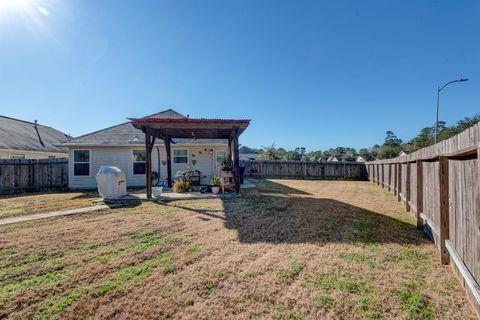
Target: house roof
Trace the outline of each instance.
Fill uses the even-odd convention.
[[[53,128],[46,126],[30,122],[4,116],[0,116],[0,149],[4,149],[28,151],[42,152],[61,153],[65,153],[65,150],[60,149],[57,145],[66,141],[71,138],[69,136]]]
[[[242,154],[257,154],[260,153],[256,150],[250,148],[246,146],[243,146],[239,148],[239,153]]]
[[[71,140],[64,144],[66,146],[124,146],[133,145],[131,146],[145,145],[145,135],[141,130],[134,127],[130,121],[81,136]],[[175,119],[188,119],[188,118],[172,109],[170,109],[142,118],[148,121],[156,121],[156,119],[167,119],[171,121],[175,121]],[[173,139],[173,141],[178,144],[226,144],[227,140],[205,139],[178,139]],[[157,141],[157,143],[161,143],[161,141]]]

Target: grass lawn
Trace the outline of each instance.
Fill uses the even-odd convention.
[[[176,201],[163,204],[148,202],[136,207],[116,209],[80,215],[28,222],[0,227],[0,318],[27,319],[151,318],[218,319],[475,319],[475,315],[449,266],[440,265],[437,249],[415,228],[412,218],[391,194],[368,182],[323,181],[261,180],[257,189],[245,190],[235,199],[209,199]]]
[[[93,205],[93,201],[99,199],[99,196],[97,192],[68,192],[64,193],[54,193],[36,194],[16,196],[4,196],[0,197],[0,219],[5,218],[53,211],[70,209],[90,206]]]

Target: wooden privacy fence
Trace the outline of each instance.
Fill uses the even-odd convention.
[[[10,194],[19,193],[65,189],[68,187],[68,159],[64,158],[58,158],[56,159],[0,159],[0,194]]]
[[[343,180],[368,180],[366,168],[364,163],[348,162],[314,162],[292,161],[241,161],[241,166],[245,166],[245,176],[259,178],[274,178],[297,179],[310,179]]]
[[[450,263],[465,289],[476,310],[480,315],[480,288],[478,284],[480,277],[480,123],[454,137],[418,151],[409,155],[387,160],[367,162],[368,179],[393,192],[405,206],[407,211],[411,212],[416,219],[418,227],[424,230],[437,245],[440,251],[441,261],[444,265]]]

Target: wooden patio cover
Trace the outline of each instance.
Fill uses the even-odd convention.
[[[152,169],[151,154],[156,138],[162,139],[165,145],[167,156],[167,182],[169,187],[172,187],[171,156],[171,145],[175,138],[202,139],[217,139],[228,140],[228,157],[234,162],[235,188],[236,193],[239,193],[240,187],[239,172],[239,145],[238,140],[240,135],[248,126],[251,120],[211,119],[171,118],[129,118],[133,126],[145,133],[146,161],[146,181],[147,197],[151,199],[152,193]]]

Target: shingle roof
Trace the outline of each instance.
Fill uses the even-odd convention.
[[[157,113],[144,117],[145,118],[168,118],[173,119],[186,118],[188,118],[183,115],[172,109],[170,109]]]
[[[66,141],[71,137],[57,130],[50,127],[37,124],[30,122],[4,116],[0,116],[0,149],[5,149],[31,151],[61,153],[65,153],[66,151],[59,148],[57,145]]]
[[[246,146],[243,146],[239,148],[239,153],[242,154],[258,154],[259,152]]]
[[[65,146],[79,146],[83,145],[87,146],[92,145],[108,146],[123,145],[145,145],[145,136],[143,132],[133,126],[131,122],[127,122],[94,132],[72,139],[65,144]],[[173,139],[173,141],[178,144],[222,144],[227,143],[227,141],[211,139]],[[185,116],[171,109],[170,109],[145,117],[146,118],[162,118],[175,119],[186,118]]]

